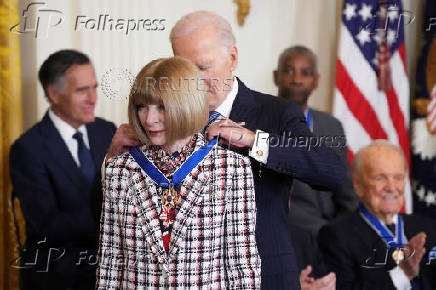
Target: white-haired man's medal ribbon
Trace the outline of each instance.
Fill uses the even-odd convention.
[[[173,174],[170,180],[147,158],[139,148],[135,146],[130,149],[130,153],[135,160],[153,181],[159,186],[166,188],[163,192],[163,204],[167,206],[174,207],[177,202],[178,198],[174,188],[176,186],[183,181],[186,177],[208,154],[217,143],[217,139],[216,138],[192,153],[180,167]]]
[[[403,240],[405,240],[404,233],[403,223],[400,215],[397,213],[398,219],[396,239],[393,237],[393,233],[382,223],[368,211],[361,202],[359,205],[359,210],[362,217],[377,233],[385,242],[389,248],[393,250],[392,257],[394,261],[398,264],[402,262],[405,258],[405,253],[403,245]]]

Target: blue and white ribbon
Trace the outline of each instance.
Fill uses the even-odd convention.
[[[163,173],[147,158],[139,148],[135,146],[130,149],[130,153],[143,170],[150,176],[156,184],[162,187],[167,188],[171,186],[176,186],[183,181],[190,172],[203,160],[217,143],[217,138],[211,140],[208,144],[201,147],[190,156],[174,173],[171,180],[167,179]]]
[[[390,230],[367,210],[363,204],[359,202],[359,210],[362,217],[377,233],[386,243],[390,248],[390,249],[403,248],[403,243],[406,239],[404,233],[403,223],[400,215],[397,213],[398,220],[397,225],[397,229],[396,240],[393,236]]]

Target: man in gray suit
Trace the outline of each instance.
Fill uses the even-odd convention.
[[[317,86],[319,78],[316,55],[308,48],[301,46],[294,46],[284,50],[279,57],[278,68],[274,72],[274,81],[278,88],[278,96],[297,103],[305,113],[308,125],[311,130],[318,139],[312,143],[323,143],[335,150],[342,160],[347,171],[347,177],[341,189],[337,191],[326,192],[314,190],[308,185],[295,179],[291,190],[290,213],[290,223],[310,231],[315,238],[321,227],[337,217],[351,213],[357,209],[358,199],[354,192],[347,157],[345,136],[340,121],[328,114],[309,107],[307,103],[309,96]]]

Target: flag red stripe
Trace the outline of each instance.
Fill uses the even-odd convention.
[[[392,87],[390,90],[386,91],[386,95],[389,108],[389,114],[393,124],[398,136],[399,144],[404,153],[406,157],[407,165],[410,166],[410,148],[408,132],[405,126],[404,115],[400,109],[398,101],[398,97],[396,93]]]
[[[341,61],[339,58],[337,61],[337,79],[336,84],[338,89],[341,93],[349,109],[354,116],[359,122],[371,138],[372,139],[388,139],[387,135],[378,120],[377,114],[374,111],[369,103],[364,97],[360,91],[355,85]]]
[[[399,46],[398,51],[403,64],[404,72],[405,70],[406,75],[408,74],[407,69],[406,62],[406,58],[405,45],[403,44]]]
[[[351,148],[347,147],[347,155],[350,166],[352,166],[354,155],[354,153],[349,149]]]

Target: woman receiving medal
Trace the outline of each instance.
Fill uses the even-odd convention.
[[[129,122],[143,145],[109,160],[106,169],[104,186],[104,202],[101,220],[100,257],[97,278],[98,289],[202,288],[209,289],[260,289],[260,261],[255,241],[255,221],[256,213],[253,181],[249,158],[219,147],[215,139],[208,143],[200,132],[208,122],[208,102],[204,91],[198,86],[199,72],[194,64],[182,58],[175,57],[151,62],[140,71],[131,90],[129,101]]]

